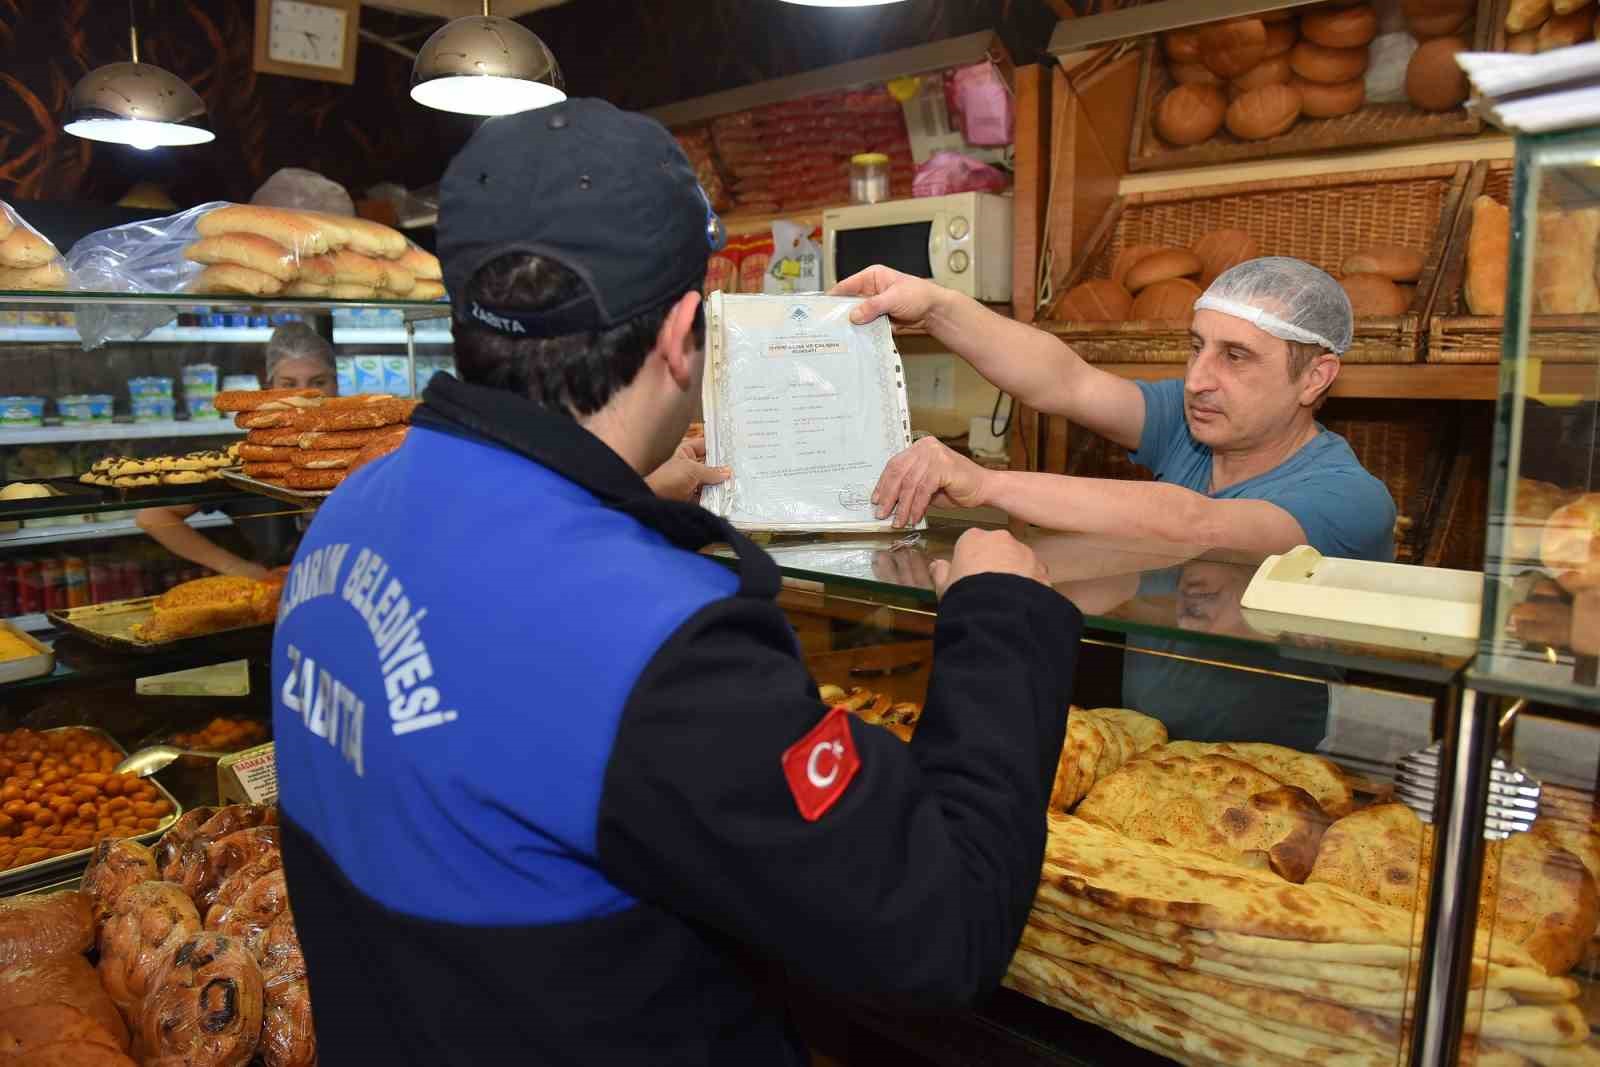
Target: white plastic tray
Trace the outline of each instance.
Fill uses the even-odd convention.
[[[1292,632],[1346,641],[1390,645],[1426,652],[1446,652],[1476,641],[1479,633],[1484,577],[1478,572],[1326,557],[1307,545],[1263,560],[1240,602],[1251,625],[1269,632]]]

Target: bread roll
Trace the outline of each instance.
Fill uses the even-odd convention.
[[[1380,275],[1396,282],[1414,282],[1420,277],[1424,264],[1424,258],[1422,253],[1410,247],[1390,244],[1374,246],[1346,257],[1341,266],[1341,274],[1348,275],[1367,273]]]
[[[1586,6],[1565,14],[1555,15],[1538,28],[1535,51],[1542,52],[1583,43],[1589,40],[1594,28],[1594,8]]]
[[[1111,280],[1126,287],[1126,276],[1133,266],[1141,260],[1155,253],[1165,250],[1166,246],[1150,244],[1141,244],[1126,247],[1120,251],[1114,259],[1110,274]]]
[[[1201,62],[1220,78],[1229,79],[1242,75],[1257,65],[1266,54],[1266,25],[1258,18],[1241,18],[1207,25],[1200,29]]]
[[[1392,316],[1403,314],[1409,306],[1404,296],[1392,280],[1377,274],[1352,274],[1342,278],[1340,282],[1350,300],[1355,317],[1369,317]]]
[[[404,236],[390,227],[369,219],[346,216],[317,216],[325,220],[326,224],[344,231],[347,236],[346,247],[361,254],[378,258],[395,259],[407,252],[409,244]]]
[[[1265,59],[1287,54],[1300,37],[1297,26],[1292,20],[1283,22],[1269,22],[1266,26],[1266,39],[1263,57]]]
[[[397,260],[399,266],[414,276],[417,281],[427,280],[442,281],[442,271],[440,262],[435,255],[412,245]]]
[[[236,264],[226,263],[208,266],[190,282],[188,287],[191,292],[216,294],[237,293],[253,296],[275,296],[282,292],[284,283],[268,274]]]
[[[1063,321],[1121,321],[1127,318],[1132,302],[1132,297],[1124,287],[1108,279],[1094,279],[1076,286],[1065,294],[1057,305],[1054,317]]]
[[[1552,0],[1552,6],[1553,14],[1558,16],[1572,13],[1590,5],[1594,0]]]
[[[1353,7],[1326,9],[1314,9],[1304,14],[1300,21],[1300,32],[1302,37],[1317,44],[1338,48],[1364,47],[1376,37],[1378,29],[1377,13],[1371,4],[1363,3]]]
[[[378,294],[377,288],[373,286],[349,283],[341,283],[328,287],[326,296],[332,299],[341,300],[368,300],[376,298]]]
[[[1169,72],[1174,80],[1180,85],[1193,84],[1206,84],[1221,85],[1223,81],[1202,64],[1198,63],[1171,63],[1169,67]]]
[[[1253,89],[1272,84],[1286,84],[1292,79],[1292,73],[1286,53],[1277,56],[1266,58],[1254,68],[1229,83],[1230,95],[1236,96]],[[1219,113],[1219,125],[1222,117]]]
[[[1461,105],[1467,98],[1470,88],[1467,77],[1455,61],[1456,54],[1467,49],[1466,43],[1458,37],[1445,37],[1428,41],[1419,46],[1408,64],[1405,83],[1407,97],[1413,105],[1423,110],[1436,112],[1449,111]]]
[[[1459,12],[1446,12],[1437,14],[1408,17],[1406,23],[1408,30],[1420,41],[1456,34],[1463,29],[1471,14],[1467,9]]]
[[[1596,571],[1600,569],[1600,494],[1585,494],[1574,501],[1558,508],[1546,519],[1541,538],[1540,552],[1541,562],[1550,569],[1559,572],[1558,579],[1563,587],[1570,589],[1591,587]]]
[[[1192,249],[1201,262],[1200,286],[1208,286],[1221,274],[1232,267],[1260,256],[1257,244],[1249,234],[1240,229],[1223,229],[1210,232],[1198,239]]]
[[[1479,316],[1503,316],[1509,266],[1510,226],[1508,209],[1490,197],[1480,195],[1474,200],[1466,261],[1465,299],[1470,313]]]
[[[1535,312],[1546,314],[1591,314],[1600,311],[1600,291],[1597,287],[1594,272],[1597,245],[1600,241],[1600,209],[1540,212],[1534,260],[1533,296]]]
[[[24,227],[18,226],[4,240],[0,240],[0,265],[12,268],[35,268],[44,266],[57,257],[57,250],[48,240]]]
[[[1287,85],[1267,85],[1243,94],[1229,106],[1225,121],[1230,132],[1243,139],[1258,140],[1276,136],[1291,128],[1300,115],[1301,103],[1299,91]]]
[[[1356,48],[1331,48],[1303,40],[1290,51],[1290,61],[1294,73],[1307,80],[1324,84],[1344,83],[1359,78],[1365,73],[1368,63],[1368,49],[1364,47]]]
[[[68,277],[63,261],[57,258],[41,266],[30,268],[0,268],[0,289],[15,290],[59,290],[67,287]]]
[[[1200,287],[1185,278],[1174,278],[1152,284],[1142,291],[1135,300],[1130,311],[1130,321],[1180,321],[1186,324],[1193,318],[1193,304],[1201,295]]]
[[[1155,131],[1166,143],[1182,146],[1198,144],[1212,137],[1221,127],[1227,105],[1220,89],[1213,85],[1191,84],[1179,86],[1164,96],[1158,106],[1154,120]]]
[[[203,237],[219,236],[228,233],[251,233],[266,237],[302,256],[317,255],[343,245],[343,234],[328,221],[306,213],[256,205],[229,205],[206,213],[196,222],[196,230]]]
[[[190,261],[206,264],[238,264],[269,275],[283,282],[293,281],[299,274],[297,258],[292,251],[269,239],[256,234],[238,233],[205,238],[186,246],[183,256]]]
[[[419,279],[408,296],[412,301],[432,301],[444,299],[448,294],[441,281],[425,280]]]
[[[1302,114],[1309,118],[1332,118],[1350,114],[1360,109],[1365,102],[1365,81],[1359,78],[1343,83],[1325,84],[1308,81],[1297,76],[1289,84],[1301,94]]]
[[[1534,54],[1537,47],[1537,29],[1508,35],[1506,45],[1506,51],[1515,54]]]
[[[1130,292],[1137,293],[1155,283],[1175,278],[1199,275],[1202,269],[1202,262],[1192,251],[1180,248],[1168,248],[1144,257],[1128,271],[1124,284]]]
[[[1543,24],[1552,14],[1551,0],[1510,0],[1505,20],[1505,29],[1512,33],[1517,33],[1536,28]]]
[[[1163,51],[1169,60],[1179,63],[1199,63],[1201,54],[1200,41],[1200,31],[1194,27],[1168,31],[1161,36]]]

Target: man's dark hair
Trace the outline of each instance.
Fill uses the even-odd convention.
[[[550,338],[518,338],[494,331],[460,312],[475,302],[485,307],[537,311],[561,305],[582,295],[585,285],[575,273],[556,261],[525,253],[512,253],[492,260],[474,274],[453,318],[455,361],[465,382],[512,391],[554,411],[583,417],[601,409],[636,377],[670,310],[684,294],[679,294],[657,308],[610,328]],[[697,307],[693,329],[696,344],[704,346],[704,309]]]

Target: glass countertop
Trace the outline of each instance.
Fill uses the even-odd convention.
[[[413,321],[449,317],[451,308],[447,301],[417,301],[402,299],[333,300],[324,298],[266,297],[196,293],[131,293],[66,290],[51,291],[17,290],[0,290],[0,306],[12,310],[62,311],[85,305],[166,305],[175,308],[246,309],[280,309],[288,311],[306,311],[365,308],[402,309],[406,319]]]
[[[1055,587],[1081,609],[1091,630],[1125,635],[1129,645],[1179,659],[1191,658],[1310,678],[1327,678],[1329,670],[1355,670],[1438,685],[1450,683],[1472,659],[1477,644],[1403,630],[1350,626],[1255,612],[1241,607],[1241,598],[1265,556],[1189,545],[1158,544],[1034,529],[1022,537],[1043,559]],[[937,520],[924,532],[902,535],[757,535],[756,539],[773,557],[787,580],[820,583],[826,595],[912,610],[933,611],[936,604],[929,564],[950,559],[957,539],[972,524]],[[718,545],[709,554],[728,561],[732,550]]]

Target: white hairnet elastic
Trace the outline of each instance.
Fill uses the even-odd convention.
[[[1307,262],[1289,257],[1262,257],[1234,266],[1219,276],[1194,304],[1195,310],[1212,310],[1245,320],[1281,340],[1313,344],[1341,356],[1350,346],[1353,334],[1353,310],[1345,290],[1332,276]]]
[[[270,380],[278,364],[291,359],[311,359],[319,361],[331,368],[335,367],[335,354],[331,345],[304,322],[294,321],[277,326],[274,330],[265,348],[265,359],[267,375]]]

